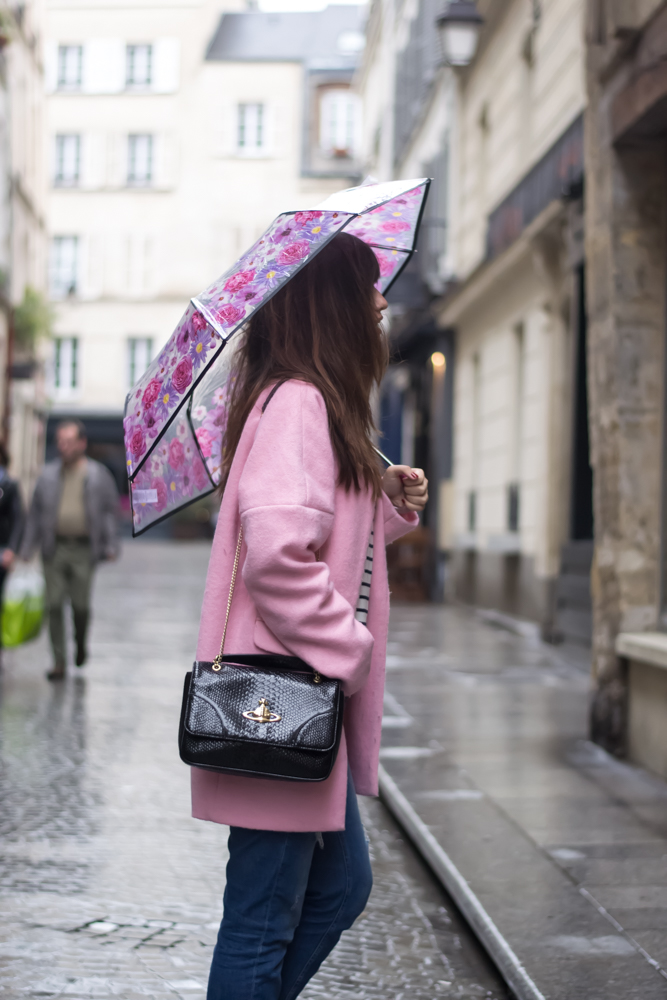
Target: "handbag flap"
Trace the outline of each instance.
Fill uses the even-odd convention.
[[[332,749],[336,742],[339,712],[340,682],[323,677],[316,683],[317,675],[302,661],[292,657],[254,655],[224,658],[223,669],[216,673],[209,662],[194,662],[185,720],[185,729],[194,737],[261,743],[266,746],[289,747],[324,752]]]

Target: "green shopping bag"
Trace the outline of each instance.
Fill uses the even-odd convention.
[[[11,573],[7,581],[3,597],[1,621],[2,643],[3,648],[11,648],[36,638],[40,633],[44,611],[44,581],[40,572],[33,567],[22,567]]]

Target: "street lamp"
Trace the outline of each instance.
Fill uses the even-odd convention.
[[[475,0],[450,0],[442,14],[437,18],[436,22],[440,36],[445,60],[447,64],[454,66],[467,66],[473,59],[477,46],[480,29],[483,23],[483,19],[477,10]]]

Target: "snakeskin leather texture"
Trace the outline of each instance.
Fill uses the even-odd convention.
[[[186,676],[179,739],[180,757],[188,764],[216,771],[300,781],[322,781],[331,773],[341,737],[344,698],[338,681],[322,677],[318,684],[313,669],[297,658],[273,655],[233,656],[224,656],[223,670],[215,673],[212,662],[195,662],[192,673]],[[281,718],[265,723],[246,718],[243,713],[259,709],[260,699],[266,699],[268,712]]]

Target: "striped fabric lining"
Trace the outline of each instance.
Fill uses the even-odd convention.
[[[365,562],[360,591],[355,614],[355,618],[365,626],[367,623],[373,563],[374,535],[374,530],[371,531]]]

